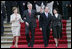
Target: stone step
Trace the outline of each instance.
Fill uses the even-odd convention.
[[[4,33],[4,35],[14,35],[11,33]]]
[[[6,37],[13,37],[13,35],[8,35],[10,34],[2,36],[1,37],[1,38]],[[68,37],[71,37],[71,35],[68,35]]]
[[[66,34],[71,36],[71,33],[68,33]]]
[[[11,24],[4,24],[4,26],[11,26]]]
[[[71,31],[66,31],[66,33],[71,33]]]
[[[71,27],[71,23],[67,23],[66,26],[67,27]]]
[[[11,27],[11,23],[4,23],[4,27]]]
[[[11,27],[4,27],[4,29],[11,29]]]
[[[6,31],[11,32],[11,29],[4,29],[4,32],[8,32]],[[71,30],[71,27],[70,27],[65,30],[69,31]]]
[[[4,31],[4,35],[6,35],[10,36],[11,35],[12,36],[13,35],[12,32],[7,32],[5,33]],[[71,32],[67,32],[67,35],[71,35]]]
[[[70,39],[71,41],[71,35],[67,35],[67,39]]]
[[[67,39],[71,39],[71,35],[67,35]]]
[[[71,43],[68,43],[68,48],[71,48]]]
[[[6,35],[5,36],[1,36],[1,39],[5,38],[9,38],[14,36],[10,36]]]
[[[5,41],[1,41],[1,44],[8,44],[6,43],[12,44],[13,41],[9,41],[3,40]]]
[[[6,32],[8,31],[4,32],[5,33],[13,33],[11,32]]]
[[[66,33],[71,33],[71,31],[66,31]]]
[[[4,28],[11,28],[11,26],[4,26]]]
[[[68,43],[71,43],[71,39],[66,41],[68,41]]]
[[[67,20],[67,23],[70,23],[71,21],[72,20]]]
[[[11,31],[11,29],[9,28],[5,29],[3,30],[5,31]]]
[[[2,39],[0,40],[13,40],[13,36],[4,36],[0,38]],[[70,35],[66,36],[69,38],[66,39],[71,39],[71,36]]]
[[[67,36],[68,35],[71,35],[71,31],[66,31]]]
[[[66,30],[70,30],[71,32],[71,27],[66,27]]]
[[[6,26],[6,27],[3,28],[6,29],[8,30],[12,28],[10,26]],[[70,30],[71,28],[72,27],[67,25],[66,28]]]
[[[0,40],[2,41],[13,41],[13,37],[8,37],[10,38],[4,38]],[[66,40],[70,40],[70,41],[67,42],[70,43],[71,42],[71,39],[70,37],[69,39]]]
[[[4,32],[11,32],[11,29],[4,29]]]
[[[1,41],[13,41],[13,37],[12,39],[8,38],[10,39],[1,39]]]
[[[66,29],[70,29],[71,32],[71,27],[69,26],[67,26]]]
[[[67,22],[66,29],[70,29],[66,31],[67,35],[67,42],[68,41],[70,40],[70,41],[70,42],[68,42],[68,48],[71,48],[71,23],[71,19],[69,20],[67,20]],[[68,36],[69,38],[70,36],[70,38],[69,40]],[[69,35],[67,34],[70,33]]]
[[[11,23],[4,23],[4,25],[11,25]]]
[[[12,45],[13,44],[1,44],[1,48],[10,48]]]
[[[68,18],[71,20],[71,17]]]
[[[9,37],[14,35],[12,34],[8,35],[10,34],[6,35],[5,33],[4,36],[1,37],[3,37],[6,36],[4,37],[8,36]]]
[[[6,32],[8,31],[4,32],[4,35],[6,33],[7,34],[11,33],[12,35],[12,32]],[[67,34],[71,34],[71,31],[66,31]]]
[[[13,43],[12,39],[11,41],[4,40],[3,42],[1,39],[1,43],[10,43],[8,44]],[[68,43],[71,43],[71,40],[68,40]]]

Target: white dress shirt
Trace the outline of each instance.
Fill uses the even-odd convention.
[[[56,19],[58,16],[58,14],[55,14]]]
[[[28,12],[31,13],[31,10],[28,9]]]
[[[46,17],[48,18],[48,14],[49,13],[45,12]]]

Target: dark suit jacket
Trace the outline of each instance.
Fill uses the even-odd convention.
[[[31,14],[31,16],[29,16],[28,10],[25,10],[23,14],[23,19],[25,22],[32,23],[33,27],[36,27],[36,16],[37,12],[36,11],[32,9]],[[24,19],[25,16],[26,19]]]
[[[39,25],[39,27],[45,26],[49,25],[48,26],[51,24],[52,18],[52,16],[49,12],[48,15],[48,19],[45,14],[46,13],[42,13],[41,15],[40,13]]]
[[[61,17],[63,17],[59,14],[57,18],[54,16],[53,15],[52,22],[52,23],[53,34],[55,35],[53,35],[54,37],[57,32],[59,37],[60,36],[61,39],[62,35],[62,26]],[[55,29],[56,28],[58,29]]]
[[[58,16],[58,17],[57,19],[54,15],[52,18],[52,27],[55,26],[63,27],[62,26],[62,22],[61,21],[62,17],[59,13]]]

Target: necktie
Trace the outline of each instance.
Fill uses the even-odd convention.
[[[29,15],[31,18],[31,11],[29,11]]]
[[[29,16],[31,16],[31,12],[29,12]]]

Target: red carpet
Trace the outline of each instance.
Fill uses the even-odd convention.
[[[39,23],[37,19],[37,26],[35,30],[35,43],[33,48],[45,48],[44,46],[43,38],[42,31],[40,31],[39,27]],[[25,24],[23,23],[21,23],[21,36],[19,37],[18,48],[30,48],[32,47],[28,47],[25,34]],[[59,48],[67,48],[67,41],[66,28],[66,20],[62,20],[63,25],[62,32],[63,36],[62,39],[59,40],[59,47],[56,47]],[[48,48],[56,48],[55,46],[55,42],[53,36],[52,37],[52,32],[51,30],[50,35],[49,43],[48,47],[45,47]],[[11,48],[15,48],[14,45],[14,40],[13,42],[13,46],[12,44]],[[31,38],[31,34],[30,32],[30,36]]]

